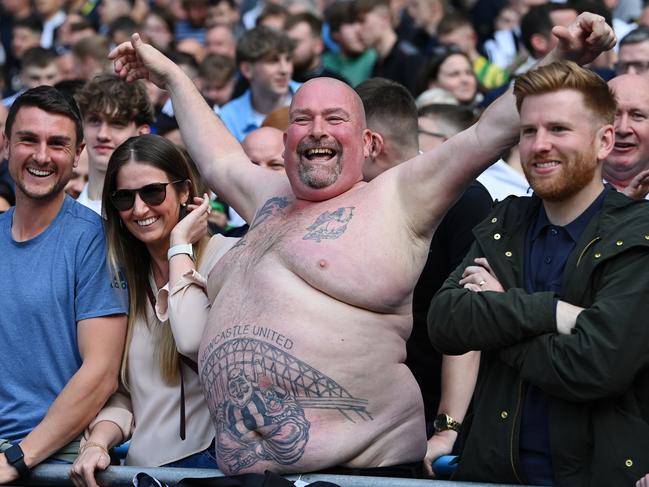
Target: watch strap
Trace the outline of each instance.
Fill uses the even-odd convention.
[[[26,476],[30,471],[24,460],[24,453],[21,448],[19,444],[14,444],[3,452],[8,463],[14,467],[18,472],[21,477]]]
[[[461,428],[461,423],[453,419],[452,417],[445,413],[440,413],[436,418],[434,422],[434,428],[436,432],[440,432],[450,430],[454,431],[459,432]]]
[[[170,260],[174,256],[180,254],[185,254],[189,256],[192,260],[194,259],[192,243],[186,244],[180,244],[170,247],[167,253],[167,259]]]

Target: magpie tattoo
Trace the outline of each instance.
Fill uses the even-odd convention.
[[[352,218],[355,207],[341,207],[334,211],[327,211],[318,216],[315,222],[307,228],[308,232],[303,238],[303,240],[314,240],[319,243],[325,239],[338,239],[346,230],[348,224]]]

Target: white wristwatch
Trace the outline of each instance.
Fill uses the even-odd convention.
[[[180,254],[187,254],[193,261],[194,259],[192,243],[184,244],[175,245],[169,248],[167,255],[168,261],[174,256]]]

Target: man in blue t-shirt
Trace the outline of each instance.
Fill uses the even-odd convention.
[[[16,206],[0,216],[0,331],[0,458],[0,484],[10,482],[28,473],[29,469],[55,454],[60,456],[80,434],[116,388],[126,327],[124,290],[119,280],[112,280],[106,264],[106,252],[100,217],[65,195],[64,190],[83,148],[81,119],[75,103],[52,87],[41,86],[27,91],[15,101],[7,117],[5,150],[10,174],[16,185]]]

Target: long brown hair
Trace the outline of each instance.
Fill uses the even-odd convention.
[[[104,215],[104,224],[109,262],[114,269],[124,273],[129,289],[129,311],[126,346],[120,373],[122,382],[128,387],[127,378],[128,350],[132,339],[134,323],[141,318],[160,338],[160,345],[158,351],[161,374],[166,383],[173,384],[178,381],[179,357],[169,323],[160,323],[154,315],[154,324],[148,321],[146,312],[152,265],[152,260],[145,244],[133,236],[122,223],[119,211],[110,203],[110,194],[117,189],[117,177],[122,167],[131,161],[155,167],[165,172],[170,181],[187,180],[186,189],[190,192],[188,201],[192,202],[196,192],[195,178],[186,157],[173,143],[160,136],[148,134],[129,138],[114,151],[108,165],[103,190],[102,203]],[[196,245],[196,254],[200,255],[202,241]],[[167,191],[178,191],[173,185],[168,185]]]

